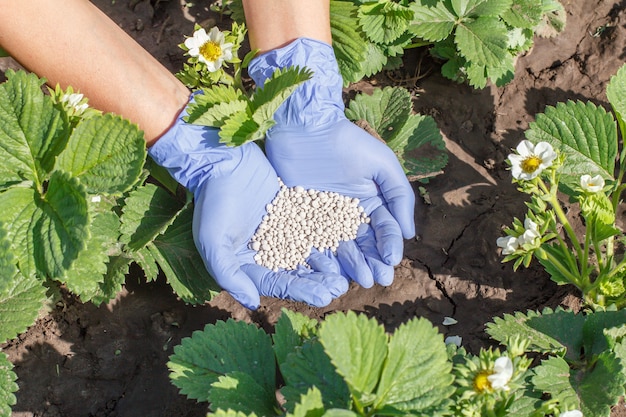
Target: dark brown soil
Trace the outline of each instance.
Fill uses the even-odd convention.
[[[505,225],[526,213],[522,195],[514,189],[503,160],[521,139],[533,116],[548,106],[568,99],[590,101],[608,108],[605,91],[608,80],[626,60],[626,1],[563,0],[568,18],[566,31],[552,39],[538,39],[532,51],[518,60],[515,79],[505,87],[477,90],[450,82],[439,74],[439,66],[418,49],[407,54],[402,70],[353,85],[345,92],[366,91],[380,85],[403,85],[416,93],[415,112],[433,115],[445,136],[450,159],[444,173],[424,184],[414,183],[418,203],[415,216],[419,238],[406,242],[404,259],[397,269],[393,286],[364,289],[354,285],[348,293],[324,309],[276,299],[264,299],[260,310],[250,313],[224,293],[205,306],[191,307],[179,302],[165,283],[142,283],[139,271],[130,275],[125,291],[109,305],[98,308],[67,297],[23,335],[2,347],[14,364],[20,387],[13,416],[89,416],[128,417],[205,416],[206,406],[186,399],[169,383],[166,363],[174,345],[206,324],[231,317],[256,323],[270,331],[283,306],[319,319],[329,312],[348,309],[374,316],[390,330],[413,316],[424,316],[439,325],[445,316],[457,318],[458,324],[440,329],[446,334],[462,336],[464,345],[473,351],[490,343],[483,325],[500,314],[560,306],[578,307],[578,295],[568,287],[557,287],[539,266],[513,272],[511,264],[502,264],[495,243]],[[194,22],[219,24],[219,18],[208,12],[208,6],[181,7],[186,1],[93,0],[98,5],[174,73],[181,67],[183,58],[177,44],[193,31]],[[626,417],[623,403],[613,410],[612,417]],[[423,78],[416,77],[416,63],[421,61],[421,73],[431,71]]]

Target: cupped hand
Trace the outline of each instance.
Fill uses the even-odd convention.
[[[414,192],[396,156],[389,147],[344,117],[320,126],[297,127],[277,126],[271,129],[266,138],[266,152],[269,160],[285,184],[289,186],[300,185],[306,188],[335,192],[358,198],[371,220],[370,225],[361,224],[356,241],[342,242],[337,252],[337,259],[344,273],[364,287],[370,287],[375,282],[385,286],[391,284],[394,274],[393,267],[399,263],[403,256],[403,240],[415,236],[414,210],[415,200]]]
[[[272,201],[279,189],[279,182],[275,171],[260,148],[254,142],[237,147],[229,147],[220,143],[217,129],[187,124],[180,117],[173,127],[148,150],[155,162],[165,167],[175,179],[188,188],[194,195],[193,237],[206,268],[220,286],[247,308],[256,309],[260,303],[260,295],[300,301],[316,306],[324,306],[348,290],[348,280],[340,274],[336,265],[319,253],[312,254],[306,262],[314,268],[273,271],[256,264],[253,258],[255,252],[248,247],[249,242],[265,214],[265,206]]]
[[[415,236],[414,212],[415,194],[397,158],[388,146],[351,122],[345,117],[342,96],[343,82],[332,46],[322,41],[308,38],[299,38],[283,47],[269,51],[254,58],[248,70],[258,87],[262,87],[277,69],[294,66],[308,67],[313,77],[299,86],[274,114],[276,124],[268,133],[266,139],[266,152],[269,160],[285,184],[290,187],[298,185],[323,191],[332,191],[359,198],[371,220],[370,225],[361,225],[356,240],[340,243],[336,256],[326,251],[327,255],[338,262],[341,272],[367,288],[376,283],[388,286],[393,280],[393,268],[403,257],[403,239]]]

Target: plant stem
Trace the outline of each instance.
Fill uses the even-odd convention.
[[[559,221],[562,223],[563,227],[572,243],[575,248],[579,262],[583,262],[583,255],[580,243],[571,225],[564,212],[556,195],[556,190],[548,189],[548,188],[543,180],[539,179],[538,183],[540,187],[549,197],[549,202],[552,206]]]
[[[550,263],[555,266],[564,277],[568,279],[571,283],[577,287],[582,291],[581,284],[578,277],[571,273],[568,268],[561,263],[560,260],[555,257],[551,254],[545,250],[545,255]]]
[[[410,49],[417,48],[425,46],[432,45],[433,43],[434,42],[425,41],[421,41],[419,42],[415,42],[408,45],[403,48],[406,49]]]
[[[626,188],[626,184],[620,184],[613,193],[612,196],[612,205],[615,213],[617,211],[617,207],[619,203],[621,194]]]

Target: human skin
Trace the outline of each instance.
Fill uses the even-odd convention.
[[[307,0],[305,4],[300,0],[242,0],[248,29],[251,48],[256,49],[261,53],[284,46],[299,37],[311,38],[331,44],[332,42],[330,27],[330,0]]]
[[[86,0],[65,0],[61,1],[43,0],[0,0],[0,45],[24,67],[46,79],[49,85],[54,86],[58,84],[64,89],[70,85],[87,97],[91,106],[102,111],[119,114],[137,124],[144,132],[147,145],[152,145],[170,126],[188,101],[190,92],[175,76],[94,5]]]

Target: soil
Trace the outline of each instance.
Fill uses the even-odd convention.
[[[346,95],[390,84],[406,86],[414,93],[415,112],[433,116],[444,134],[450,158],[444,172],[425,183],[414,182],[418,238],[405,242],[405,253],[392,286],[364,289],[353,284],[349,292],[325,308],[313,308],[300,303],[264,298],[258,311],[247,311],[224,292],[206,305],[193,307],[180,302],[164,282],[145,283],[139,270],[129,274],[125,290],[112,302],[102,307],[82,303],[68,295],[21,336],[1,347],[15,365],[19,387],[13,417],[135,416],[205,416],[206,406],[181,396],[168,379],[167,360],[180,340],[210,323],[231,318],[256,323],[270,332],[283,306],[317,318],[338,310],[354,310],[377,318],[390,331],[413,316],[424,316],[440,327],[442,334],[462,336],[464,345],[472,352],[492,343],[484,332],[484,325],[495,316],[549,306],[579,307],[578,295],[572,288],[556,286],[538,265],[513,272],[511,264],[503,264],[495,243],[505,225],[525,213],[524,196],[515,190],[503,160],[522,138],[530,121],[547,106],[568,100],[590,101],[609,108],[604,91],[609,80],[626,59],[626,1],[562,0],[567,12],[567,30],[553,38],[538,38],[531,52],[518,58],[514,80],[503,88],[491,86],[481,90],[451,82],[440,75],[439,66],[423,49],[408,52],[401,70],[382,74],[346,88]],[[180,69],[184,58],[176,45],[193,32],[194,22],[230,26],[202,4],[184,6],[185,1],[93,0],[105,12],[174,73]],[[612,417],[626,417],[623,402],[612,410]],[[440,325],[446,316],[455,317],[459,324],[446,327]]]

